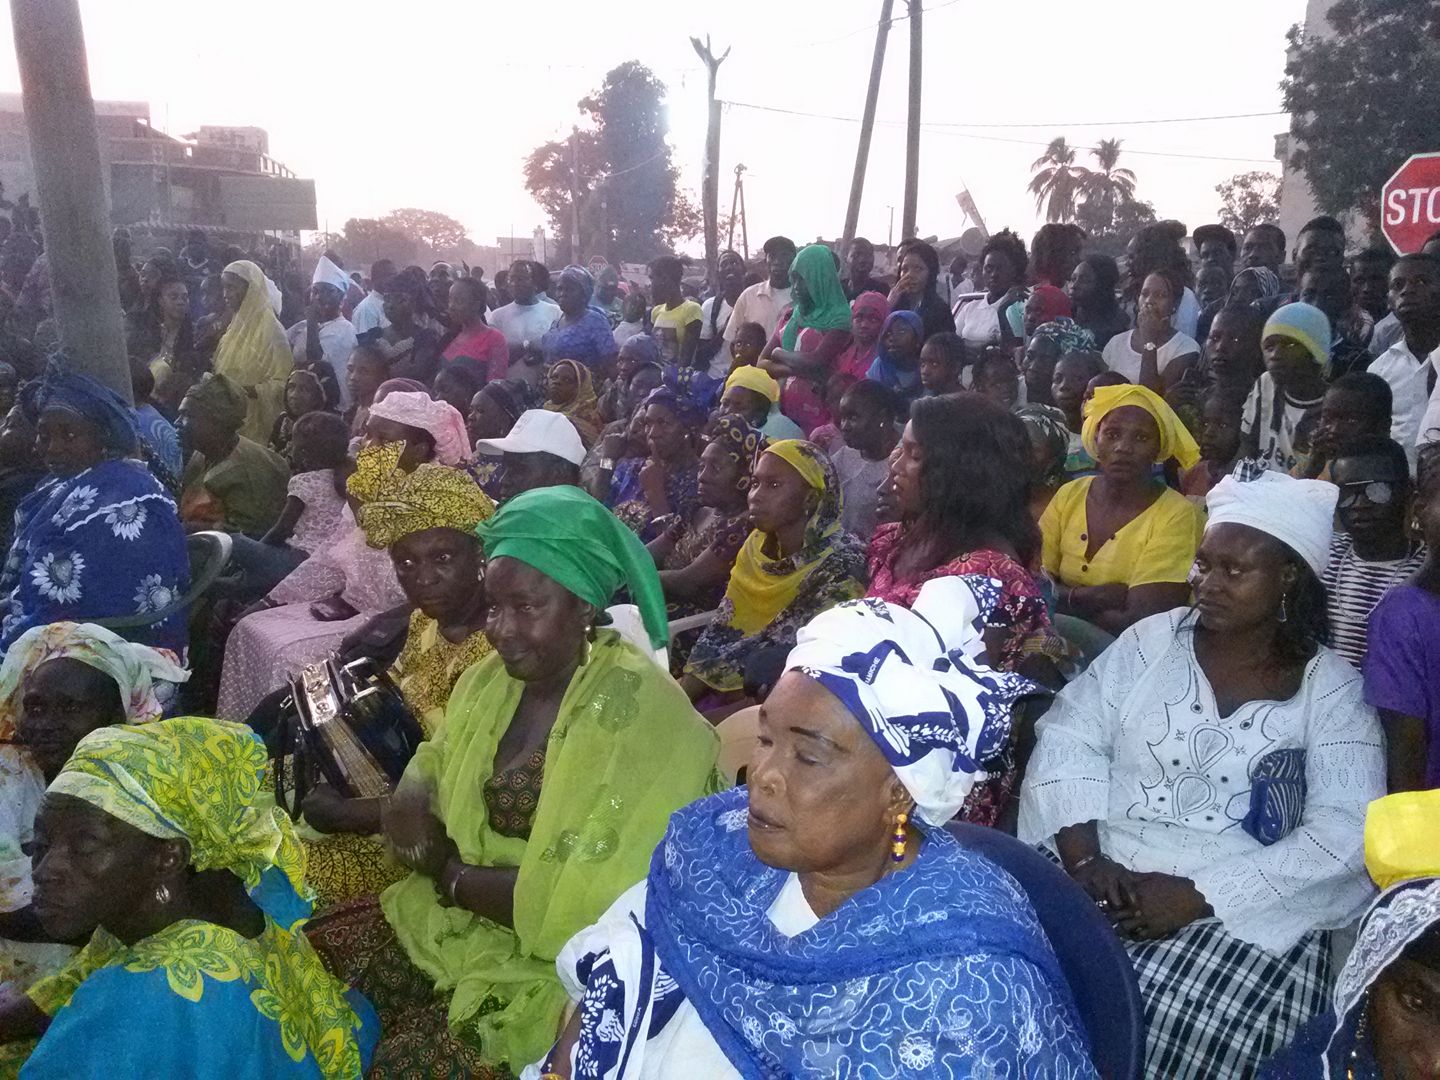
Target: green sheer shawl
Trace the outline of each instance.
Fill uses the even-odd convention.
[[[715,770],[719,739],[668,673],[612,631],[600,630],[589,660],[573,677],[547,744],[541,795],[528,841],[499,835],[490,829],[482,787],[492,774],[496,749],[517,707],[524,683],[510,677],[496,654],[469,668],[454,687],[439,734],[419,747],[401,784],[424,783],[434,794],[434,806],[465,861],[473,865],[518,866],[514,931],[458,908],[440,906],[433,880],[416,873],[386,890],[381,899],[384,914],[413,962],[435,980],[437,992],[450,993],[450,1028],[478,1043],[486,1059],[519,1068],[543,1056],[555,1038],[566,1000],[553,962],[572,935],[594,922],[624,890],[643,878],[672,811],[724,786]]]

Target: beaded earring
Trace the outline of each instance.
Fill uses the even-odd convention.
[[[906,827],[908,820],[908,814],[902,810],[897,816],[895,822],[895,830],[892,837],[891,852],[892,861],[897,864],[903,861],[906,854],[907,840]]]

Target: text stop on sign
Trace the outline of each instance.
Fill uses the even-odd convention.
[[[1418,252],[1428,238],[1440,231],[1440,153],[1426,153],[1411,156],[1384,186],[1382,193],[1381,217],[1382,231],[1397,252],[1403,254]]]

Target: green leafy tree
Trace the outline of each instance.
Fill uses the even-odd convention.
[[[460,248],[467,240],[465,227],[458,221],[442,213],[414,208],[402,208],[390,212],[383,220],[386,225],[417,239],[433,254],[449,253]]]
[[[1440,6],[1421,0],[1336,0],[1327,15],[1333,34],[1307,36],[1298,25],[1288,32],[1290,47],[1282,89],[1284,106],[1291,114],[1289,165],[1304,172],[1320,208],[1334,216],[1358,209],[1378,230],[1381,190],[1386,179],[1411,154],[1440,148]]]
[[[1142,227],[1157,222],[1157,215],[1149,202],[1132,198],[1119,204],[1107,217],[1097,205],[1082,204],[1077,214],[1076,223],[1088,233],[1087,249],[1117,257],[1123,253],[1130,238]]]
[[[1221,198],[1218,221],[1238,235],[1242,235],[1257,224],[1275,221],[1279,213],[1279,177],[1267,171],[1257,170],[1236,175],[1214,189]]]
[[[1032,177],[1027,190],[1035,196],[1037,213],[1044,209],[1047,222],[1070,222],[1075,220],[1078,194],[1082,191],[1089,172],[1085,167],[1075,165],[1076,151],[1062,136],[1052,139],[1044,153],[1031,164]]]
[[[341,252],[348,259],[370,262],[382,258],[390,258],[402,264],[414,261],[426,255],[421,240],[383,219],[367,218],[348,219],[344,225]]]
[[[688,221],[675,220],[686,213],[685,201],[677,197],[677,173],[666,138],[665,86],[646,66],[629,60],[608,72],[600,88],[579,103],[583,123],[578,137],[573,174],[570,139],[547,143],[532,151],[524,163],[525,186],[547,214],[566,251],[570,248],[572,186],[578,192],[580,225],[579,256],[602,253],[614,260],[644,261],[667,250],[667,239],[688,229]]]
[[[1102,139],[1091,152],[1098,168],[1085,170],[1078,195],[1081,203],[1093,218],[1113,221],[1121,207],[1134,203],[1137,180],[1132,170],[1118,166],[1123,139]]]

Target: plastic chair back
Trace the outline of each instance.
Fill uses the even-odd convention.
[[[996,829],[953,821],[946,829],[968,849],[991,860],[1011,875],[1030,899],[1066,977],[1091,1044],[1092,1059],[1105,1080],[1140,1080],[1144,1057],[1144,1031],[1143,1006],[1131,960],[1117,934],[1086,893],[1054,862],[1019,840]]]

